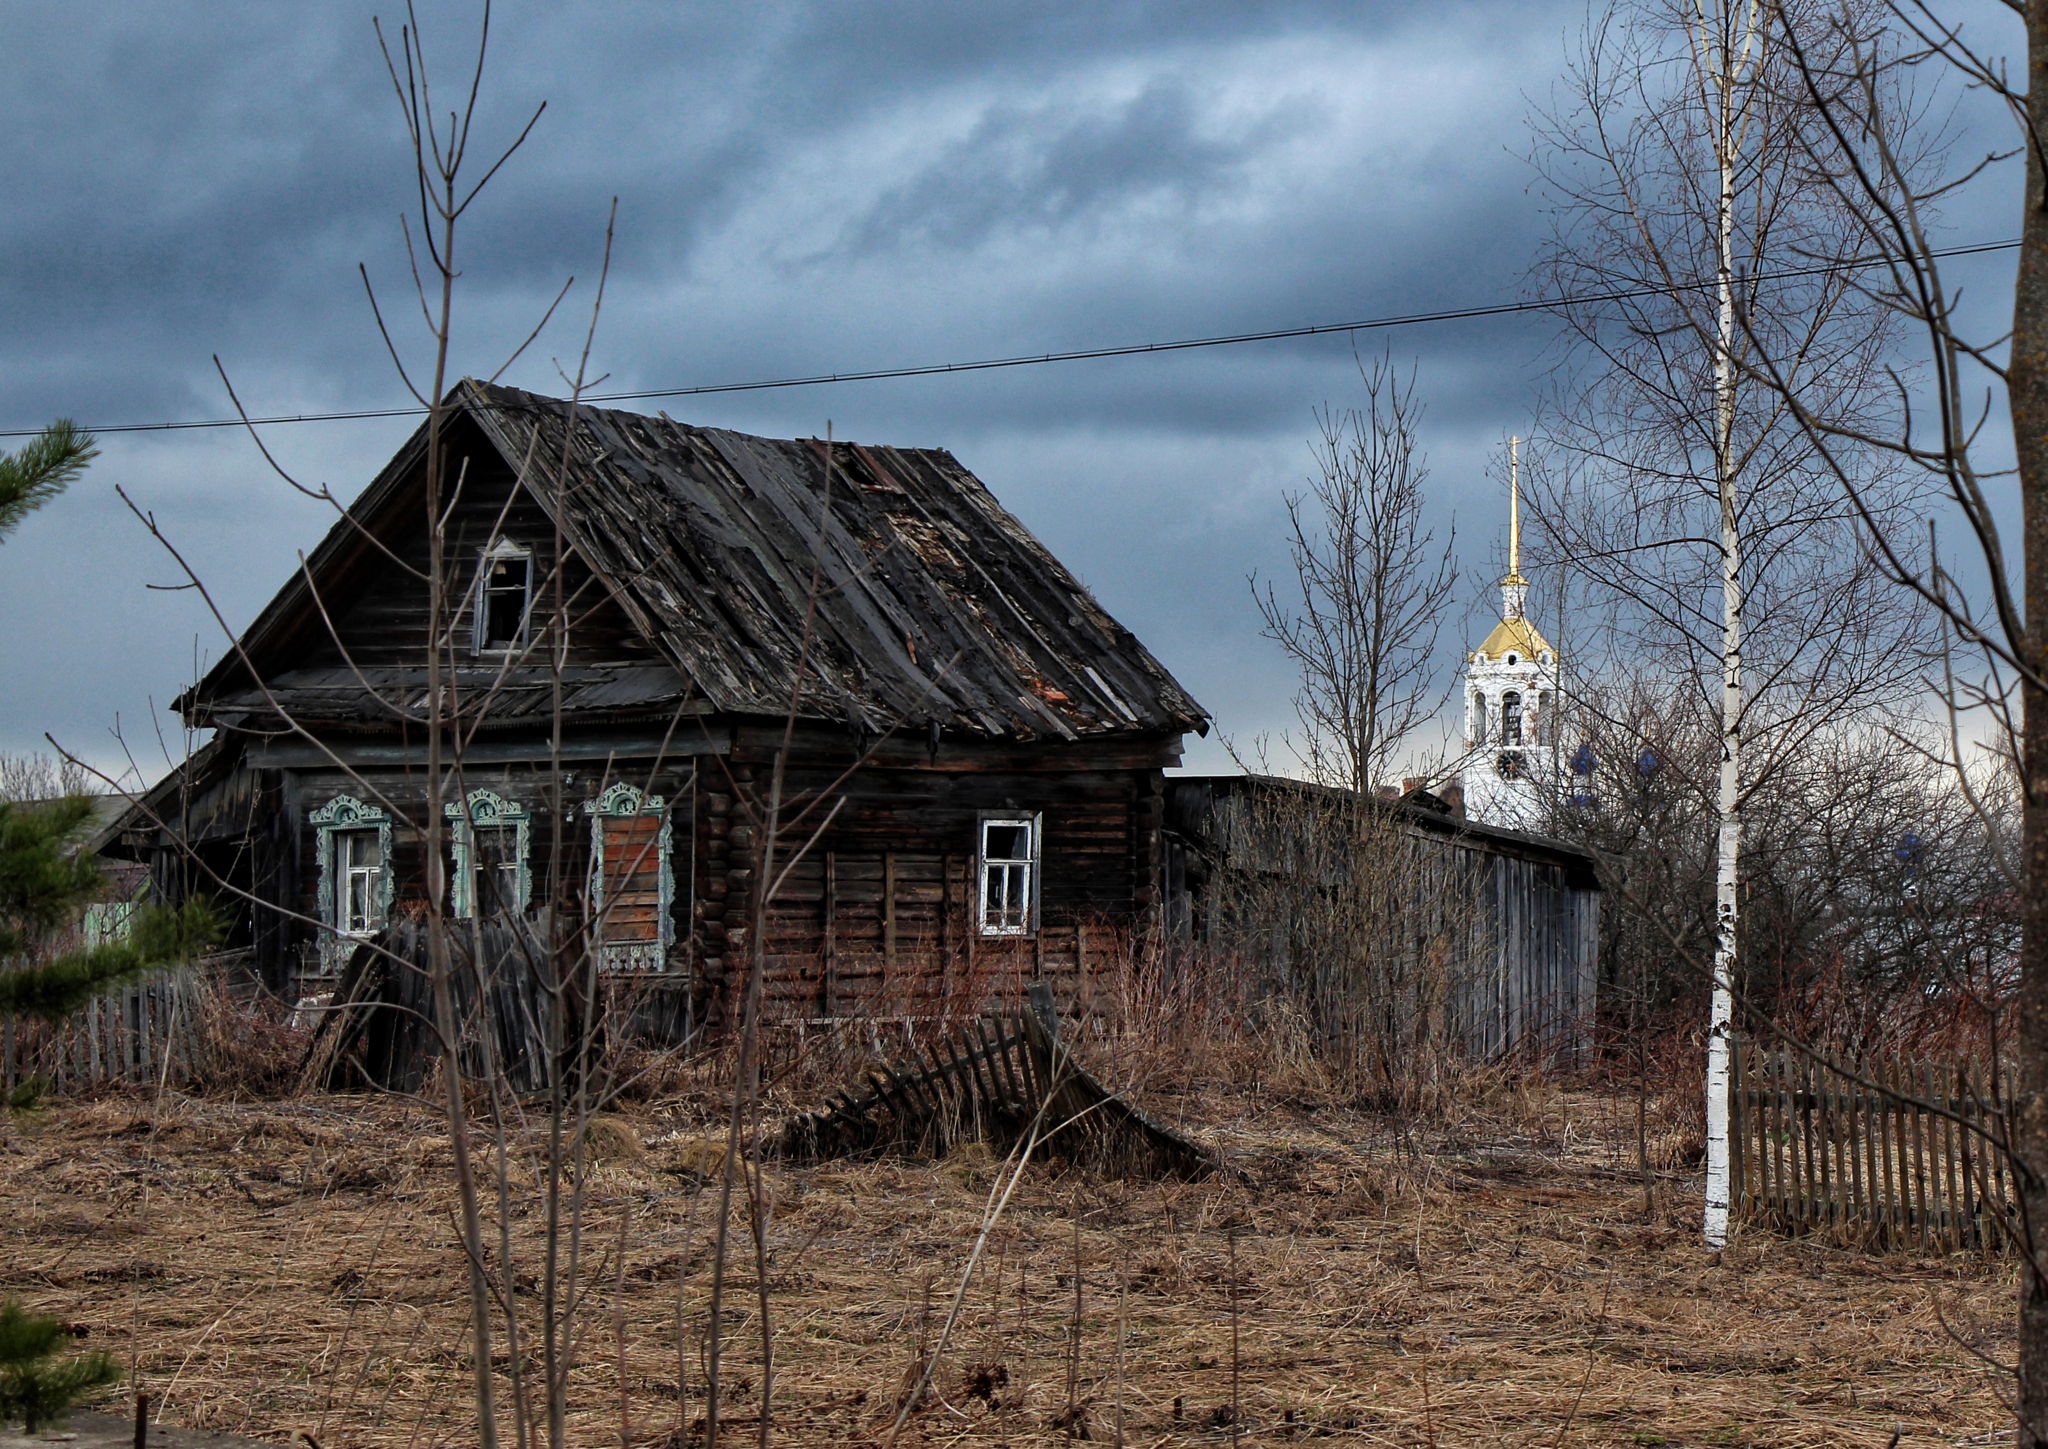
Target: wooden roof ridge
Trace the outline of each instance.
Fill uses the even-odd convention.
[[[463,379],[450,394],[622,609],[627,621],[721,713],[775,716],[796,700],[799,715],[877,734],[906,725],[1025,740],[1206,731],[1210,718],[1155,657],[947,450],[764,438]],[[172,706],[186,713],[248,684],[243,655],[263,677],[306,625],[321,579],[387,534],[399,508],[420,486],[427,428],[423,424],[333,526],[226,655]]]

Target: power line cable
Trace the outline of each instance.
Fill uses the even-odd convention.
[[[997,370],[1055,363],[1183,351],[1315,336],[1450,322],[1633,300],[1654,296],[1707,290],[1717,284],[1709,280],[1691,283],[1663,284],[1576,296],[1490,304],[1374,318],[1160,342],[1130,344],[949,363],[883,368],[741,382],[585,394],[581,400],[588,403],[652,400]],[[426,407],[406,406],[326,412],[90,426],[85,431],[101,435],[366,420],[425,415]],[[1787,280],[1885,265],[1893,258],[1876,256],[1773,271],[1743,279],[1749,282]],[[1927,253],[1929,259],[1955,258],[2016,249],[2018,239],[1953,247]],[[43,431],[39,428],[0,429],[0,438],[32,437]]]

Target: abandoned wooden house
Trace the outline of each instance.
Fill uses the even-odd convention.
[[[1576,1059],[1593,1045],[1601,892],[1591,854],[1565,842],[1469,820],[1452,804],[1424,791],[1371,799],[1289,778],[1239,776],[1181,776],[1168,781],[1166,883],[1171,923],[1180,936],[1206,946],[1213,970],[1231,966],[1287,981],[1341,1036],[1360,1011],[1409,1016],[1416,1036],[1434,1033],[1469,1056],[1494,1061],[1515,1052]]]
[[[427,906],[426,811],[443,812],[449,909],[458,917],[501,911],[573,923],[607,972],[673,998],[672,1020],[717,1021],[729,1011],[760,903],[769,1009],[799,1019],[972,1009],[1035,978],[1073,986],[1124,957],[1125,936],[1157,919],[1164,861],[1164,770],[1209,718],[1160,664],[949,452],[745,436],[463,381],[441,431],[442,521],[429,527],[426,426],[408,441],[220,661],[173,706],[213,740],[133,807],[105,849],[150,863],[163,890],[205,889],[236,911],[233,945],[267,986],[287,1000],[324,989],[359,942]],[[779,755],[782,761],[779,839],[766,820]],[[429,733],[439,715],[441,776],[430,777]],[[431,710],[429,649],[438,649],[440,708]]]

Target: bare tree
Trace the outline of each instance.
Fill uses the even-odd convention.
[[[41,801],[91,793],[99,782],[86,770],[69,760],[40,754],[17,755],[0,752],[0,801]]]
[[[1295,708],[1302,732],[1294,751],[1312,779],[1370,795],[1419,727],[1435,716],[1442,701],[1435,655],[1439,626],[1458,579],[1448,542],[1440,548],[1422,522],[1423,485],[1429,473],[1414,432],[1421,415],[1411,375],[1403,379],[1386,356],[1358,364],[1364,398],[1359,408],[1319,408],[1312,448],[1317,470],[1305,492],[1286,496],[1293,580],[1286,597],[1254,577],[1251,583],[1267,636],[1278,643],[1300,673]]]
[[[1803,25],[1804,5],[1768,6],[1757,0],[1643,1],[1607,11],[1591,28],[1562,105],[1540,123],[1539,162],[1560,204],[1546,269],[1559,295],[1597,298],[1559,309],[1566,338],[1586,364],[1568,379],[1551,441],[1566,461],[1537,513],[1550,551],[1606,602],[1606,646],[1620,666],[1693,681],[1718,746],[1712,781],[1714,945],[1707,1037],[1708,1170],[1703,1234],[1711,1246],[1726,1241],[1728,1204],[1728,1064],[1740,940],[1741,864],[1750,805],[1831,724],[1911,695],[1918,617],[1867,562],[1852,510],[1784,400],[1750,380],[1750,353],[1769,346],[1827,416],[1864,422],[1883,410],[1880,361],[1891,323],[1833,263],[1853,252],[1859,231],[1837,195],[1804,164],[1807,111],[1784,96],[1789,62],[1771,20]],[[1908,501],[1894,470],[1849,457],[1871,507],[1896,517]]]

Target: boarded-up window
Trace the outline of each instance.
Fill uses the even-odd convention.
[[[620,782],[584,807],[591,816],[593,858],[591,888],[592,934],[603,970],[666,970],[668,948],[673,938],[673,871],[670,856],[671,828],[664,800]]]

